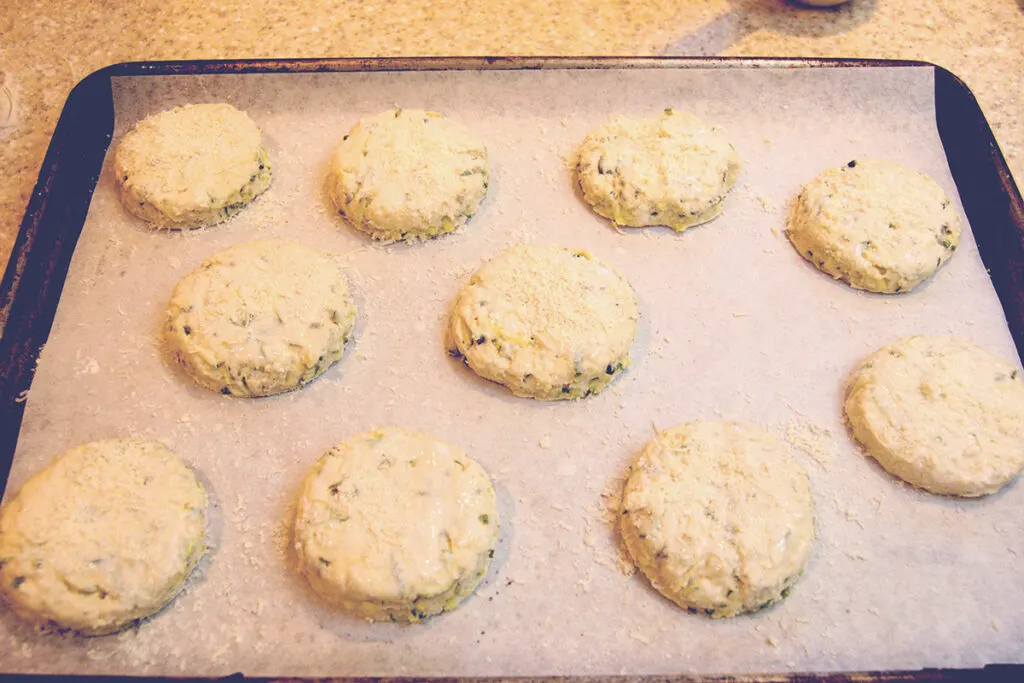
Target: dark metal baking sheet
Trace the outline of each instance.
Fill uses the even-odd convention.
[[[1024,203],[984,116],[969,89],[949,71],[926,63],[874,60],[740,58],[431,58],[419,59],[270,60],[251,61],[132,63],[115,65],[92,74],[74,87],[55,130],[0,289],[0,361],[4,370],[0,382],[0,486],[7,482],[23,412],[23,397],[30,387],[38,355],[48,336],[66,275],[112,135],[114,119],[111,79],[118,76],[359,71],[526,69],[739,68],[787,69],[929,67],[935,71],[936,122],[947,158],[981,253],[1001,303],[1018,353],[1024,357]],[[1024,680],[1024,669],[1014,666],[991,666],[983,672],[962,670],[816,675],[801,674],[735,677],[682,677],[675,680],[979,680],[1001,680],[1015,676]]]

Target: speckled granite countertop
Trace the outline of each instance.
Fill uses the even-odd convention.
[[[215,0],[199,3],[176,0],[143,0],[131,3],[56,3],[43,0],[6,0],[0,8],[0,69],[5,89],[0,92],[0,164],[5,178],[0,186],[0,266],[6,263],[49,140],[69,91],[81,78],[102,67],[120,61],[225,58],[477,55],[667,55],[824,56],[921,59],[944,66],[963,78],[977,96],[1017,179],[1024,177],[1024,124],[1021,117],[1024,77],[1024,0],[855,0],[836,9],[803,8],[780,0],[581,0],[571,3],[552,3],[546,0],[454,0],[434,3],[405,0],[325,0],[295,9],[276,0]]]
[[[138,0],[132,3],[5,0],[0,4],[0,108],[0,268],[5,266],[50,138],[68,93],[87,74],[112,63],[143,60],[474,55],[625,55],[824,56],[931,60],[961,77],[977,96],[1016,178],[1024,178],[1024,93],[1024,0],[855,0],[837,9],[802,8],[782,0],[582,0],[559,4],[546,0],[320,0],[310,3],[284,3],[279,0]]]

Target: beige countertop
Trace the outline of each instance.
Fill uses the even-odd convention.
[[[6,263],[60,111],[71,88],[92,71],[120,61],[223,58],[482,55],[643,55],[824,56],[918,59],[937,63],[962,77],[977,96],[1016,178],[1024,177],[1024,125],[1021,115],[1024,74],[1024,0],[856,0],[834,9],[803,8],[780,0],[578,0],[570,4],[536,0],[450,0],[442,3],[401,0],[321,0],[309,3],[283,3],[278,0],[188,2],[184,0],[142,0],[133,3],[6,0],[0,8],[0,67],[5,87],[0,93],[0,165],[5,179],[0,186],[0,266]]]
[[[503,0],[314,0],[290,3],[279,0],[137,0],[128,3],[115,0],[0,0],[0,187],[0,268],[5,267],[57,119],[72,87],[91,72],[114,63],[139,60],[476,55],[690,55],[890,58],[924,60],[943,66],[962,78],[976,95],[1016,178],[1024,178],[1024,0],[855,0],[837,9],[804,8],[782,0]]]

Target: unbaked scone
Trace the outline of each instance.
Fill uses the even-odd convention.
[[[871,159],[850,161],[847,165],[826,171],[805,186],[797,198],[791,215],[787,233],[797,251],[820,270],[858,289],[882,293],[897,293],[909,291],[931,276],[956,250],[961,238],[961,216],[940,186],[928,176],[891,161]]]
[[[715,617],[726,617],[767,607],[785,596],[802,572],[811,551],[815,534],[813,501],[807,477],[782,441],[758,427],[734,423],[701,421],[683,424],[662,432],[648,442],[633,464],[624,491],[621,519],[622,536],[637,565],[659,592],[683,608]]]
[[[412,241],[434,237],[451,232],[465,223],[475,213],[486,193],[489,181],[489,163],[485,144],[462,125],[438,113],[412,109],[396,109],[362,119],[349,132],[333,153],[327,187],[338,212],[356,227],[376,239]]]
[[[515,395],[546,400],[583,398],[598,393],[631,364],[629,354],[639,318],[637,297],[629,284],[618,272],[585,252],[556,245],[521,244],[509,249],[480,268],[460,290],[452,310],[448,336],[452,354],[460,357],[480,376],[508,387]]]
[[[982,496],[999,490],[1024,469],[1024,379],[1017,367],[972,344],[950,337],[914,336],[898,340],[869,355],[849,377],[844,409],[854,436],[886,471],[916,486],[934,493],[970,497]]]
[[[237,244],[211,256],[178,283],[167,307],[166,337],[172,355],[200,385],[226,395],[249,397],[270,395],[292,390],[314,379],[340,359],[353,328],[356,312],[341,265],[328,255],[296,243],[272,240]]]
[[[577,177],[585,199],[597,213],[622,226],[667,226],[679,231],[711,220],[722,212],[725,197],[738,178],[740,171],[740,157],[733,145],[721,131],[706,124],[694,115],[667,109],[661,114],[650,118],[632,119],[616,117],[591,132],[578,151]]]
[[[306,478],[298,502],[294,526],[295,544],[302,570],[317,593],[327,601],[367,620],[416,621],[454,608],[474,591],[487,571],[498,535],[498,515],[494,491],[485,471],[458,448],[418,432],[387,427],[360,434],[336,445],[321,458]]]
[[[175,596],[205,551],[207,494],[191,470],[161,443],[135,439],[111,439],[76,446],[29,479],[0,512],[0,593],[19,615],[43,629],[70,629],[86,635],[110,634],[158,611]]]
[[[221,222],[238,212],[269,187],[271,180],[270,165],[259,128],[249,116],[227,103],[187,105],[153,115],[139,122],[119,143],[114,156],[114,171],[123,203],[132,214],[162,228],[189,229]]]

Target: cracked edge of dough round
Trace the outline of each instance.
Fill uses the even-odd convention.
[[[0,594],[19,616],[43,630],[72,630],[85,635],[111,634],[158,612],[177,595],[206,550],[207,493],[192,471],[160,442],[137,439],[109,439],[75,446],[31,477],[0,511]]]
[[[267,396],[297,389],[312,381],[341,359],[355,324],[356,313],[343,268],[329,255],[296,243],[278,240],[239,243],[213,254],[178,282],[167,307],[165,338],[171,355],[199,385],[222,394],[239,397]]]
[[[487,472],[459,448],[417,431],[387,427],[358,434],[332,447],[309,472],[303,484],[295,514],[294,539],[301,570],[316,593],[327,602],[368,621],[416,622],[455,608],[474,592],[488,570],[497,540],[499,520],[494,490]]]
[[[269,188],[272,178],[271,167],[259,127],[247,114],[226,103],[186,105],[152,115],[137,123],[120,141],[114,154],[114,173],[123,204],[130,213],[160,228],[190,229],[212,225],[231,218]]]
[[[800,255],[819,270],[856,288],[872,292],[893,294],[909,292],[934,274],[954,253],[960,242],[962,230],[960,214],[942,188],[928,176],[898,163],[882,159],[864,159],[826,170],[805,186],[796,198],[786,231],[791,243]]]
[[[630,354],[640,313],[636,293],[621,274],[586,251],[553,244],[519,244],[485,263],[461,288],[451,310],[447,334],[450,355],[458,357],[479,376],[507,387],[516,396],[543,400],[582,399],[599,393],[631,366]]]
[[[1024,470],[1024,378],[1017,367],[975,345],[952,337],[919,335],[900,339],[875,351],[860,362],[847,381],[844,409],[850,429],[866,454],[876,460],[887,472],[917,487],[933,493],[975,498],[997,492]]]
[[[815,534],[814,505],[807,475],[781,440],[761,428],[737,423],[700,421],[681,424],[657,434],[634,460],[624,487],[620,524],[623,540],[634,561],[657,591],[684,609],[717,618],[760,610],[786,597],[804,569],[812,551]]]
[[[415,109],[395,109],[368,116],[356,123],[335,149],[328,174],[328,192],[335,208],[348,222],[377,240],[410,242],[438,237],[460,228],[475,214],[486,194],[489,184],[489,159],[484,142],[463,125],[439,113]]]
[[[596,213],[613,221],[616,225],[630,227],[667,226],[678,232],[712,220],[722,213],[726,196],[737,181],[741,170],[741,159],[735,148],[722,131],[706,124],[696,116],[668,108],[659,115],[636,119],[616,117],[594,129],[584,140],[578,151],[576,177],[584,197]]]

